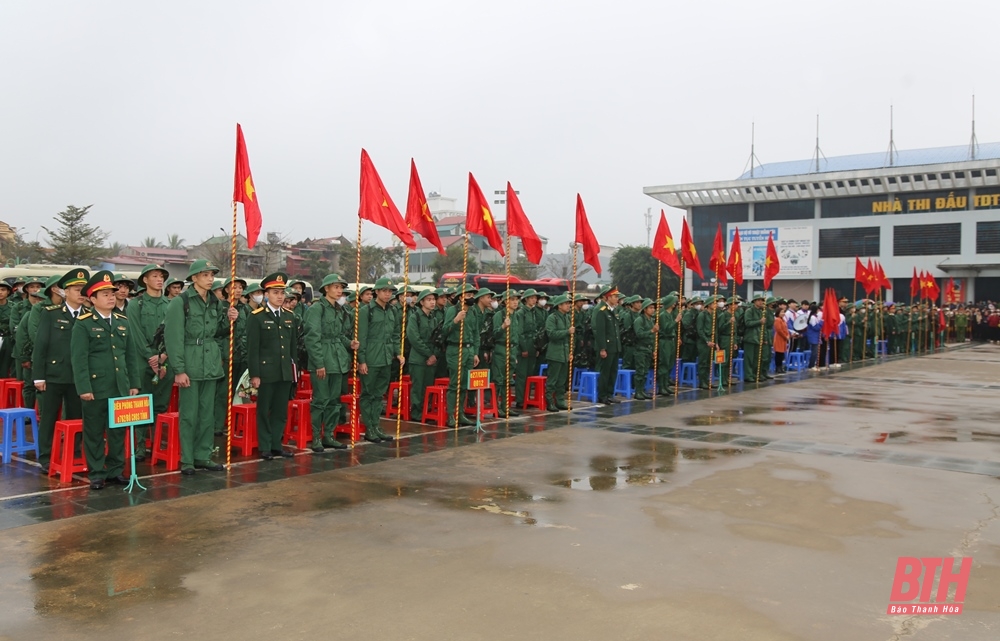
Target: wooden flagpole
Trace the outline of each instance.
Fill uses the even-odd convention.
[[[352,359],[353,359],[352,368],[354,382],[350,389],[352,406],[351,415],[351,447],[355,446],[355,435],[359,432],[360,420],[358,413],[359,392],[360,384],[360,375],[358,371],[358,349],[354,349]],[[356,250],[356,272],[355,301],[353,339],[357,343],[359,334],[359,318],[361,303],[360,281],[361,265],[362,219],[359,212],[358,220]]]
[[[462,367],[465,315],[460,324],[458,352],[457,375],[457,383],[456,398],[454,414],[454,427],[457,436],[460,415],[464,410],[464,384],[462,378]],[[464,296],[464,291],[466,286],[468,263],[468,254],[469,234],[464,232],[462,278],[459,293],[458,303],[459,307],[459,314],[466,311]]]
[[[574,333],[570,335],[568,361],[568,381],[567,406],[568,410],[572,411],[572,389],[574,349],[576,337]],[[573,248],[571,292],[572,303],[571,308],[571,322],[570,327],[575,327],[575,305],[576,287],[577,265],[577,245],[574,241]]]
[[[399,385],[397,389],[396,435],[396,441],[400,439],[402,410],[404,401],[403,386],[404,368],[405,364],[404,357],[404,351],[407,323],[407,312],[408,304],[406,300],[406,293],[408,292],[409,254],[409,249],[404,243],[404,297],[402,305],[402,325],[399,352],[400,361],[399,372]],[[409,403],[409,398],[406,398],[404,402]],[[391,403],[392,399],[390,397],[387,401]]]
[[[226,429],[226,467],[231,470],[232,430],[233,408],[233,372],[235,320],[229,319],[228,366],[227,376],[228,394]],[[235,289],[231,284],[236,278],[237,226],[237,202],[232,201],[232,223],[230,271],[231,283],[229,290],[230,308],[235,305]]]
[[[655,400],[659,391],[658,384],[658,371],[659,337],[661,328],[658,328],[654,342],[653,367],[653,391],[651,395],[655,405]],[[655,312],[655,322],[658,326],[660,320],[661,306],[660,302],[661,296],[661,288],[662,262],[657,258],[657,274]],[[644,379],[640,384],[645,385]]]
[[[682,320],[679,320],[676,324],[676,348],[674,370],[674,388],[675,404],[679,393],[680,381],[680,348],[683,334],[682,329]],[[685,270],[685,262],[682,254],[679,258],[680,272],[678,297],[679,295],[678,307],[679,313],[682,319],[683,314]]]

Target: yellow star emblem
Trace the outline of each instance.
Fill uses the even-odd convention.
[[[429,214],[428,209],[428,205],[425,201],[421,206],[421,210],[424,218],[428,221],[433,223],[433,217]]]
[[[772,263],[770,256],[767,256],[765,259],[765,265],[766,267],[771,265]]]
[[[740,254],[739,252],[735,252],[734,255],[734,261],[735,263],[739,263],[741,260]]]
[[[695,247],[693,243],[689,243],[689,250],[692,256],[693,257],[697,258],[697,252]]]
[[[493,227],[493,221],[490,210],[486,207],[482,205],[483,217],[484,221],[488,226]]]
[[[675,253],[675,249],[674,244],[672,238],[666,238],[665,241],[663,248],[668,250],[672,253]]]
[[[244,187],[247,198],[252,202],[254,199],[254,195],[255,191],[252,180],[251,176],[248,175],[245,181]]]

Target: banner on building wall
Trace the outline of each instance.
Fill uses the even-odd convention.
[[[777,280],[791,278],[804,278],[812,276],[814,259],[813,230],[812,225],[794,226],[778,226],[761,223],[727,224],[727,244],[731,247],[735,229],[739,228],[741,246],[744,257],[743,263],[744,279],[762,279],[769,232],[773,237],[780,264],[780,271],[776,277]]]
[[[966,300],[966,278],[955,278],[945,282],[945,288],[942,293],[943,304],[953,304],[964,303]],[[950,281],[953,286],[949,289],[947,286]]]

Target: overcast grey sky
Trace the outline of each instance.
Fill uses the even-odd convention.
[[[418,2],[111,1],[67,2],[5,0],[0,7],[0,219],[21,229],[29,240],[64,206],[93,204],[92,222],[113,232],[112,240],[136,245],[143,237],[180,233],[190,244],[229,226],[236,122],[242,122],[267,231],[281,231],[291,239],[356,234],[360,148],[367,148],[401,210],[405,205],[410,156],[415,157],[424,187],[465,201],[468,170],[489,194],[511,180],[538,232],[550,238],[550,250],[561,251],[572,238],[575,194],[581,192],[601,244],[645,244],[644,211],[658,204],[642,194],[642,186],[737,178],[749,157],[751,120],[756,122],[758,156],[764,163],[812,156],[816,115],[821,114],[820,144],[826,156],[885,150],[888,143],[889,103],[895,103],[896,145],[901,149],[969,143],[971,93],[977,94],[977,133],[981,142],[1000,140],[993,26],[999,13],[997,2],[877,1],[824,3],[772,0],[720,2],[545,0],[492,2],[422,0]],[[384,243],[389,236],[366,223],[366,237]]]

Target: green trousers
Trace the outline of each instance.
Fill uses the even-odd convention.
[[[4,337],[3,343],[0,347],[0,377],[4,378],[8,378],[13,372],[14,361],[13,360],[14,336],[10,335]]]
[[[704,341],[699,341],[697,348],[698,357],[697,368],[698,381],[699,385],[710,385],[711,369],[713,364],[714,350],[707,345]]]
[[[318,377],[315,370],[312,370],[310,378],[312,389],[312,396],[310,407],[313,439],[317,440],[325,438],[332,439],[335,427],[340,424],[342,409],[340,400],[346,375],[339,373],[331,373],[328,369],[323,380]]]
[[[418,359],[422,362],[415,361],[408,363],[411,383],[410,400],[409,398],[411,420],[416,421],[421,421],[426,391],[429,386],[433,386],[437,371],[437,364],[428,366],[425,359]]]
[[[48,383],[45,392],[38,395],[40,420],[39,425],[39,456],[38,460],[43,469],[47,469],[51,458],[55,422],[61,418],[70,419],[77,419],[82,418],[81,401],[74,384],[60,384]],[[60,406],[62,409],[60,417]]]
[[[259,450],[262,454],[268,452],[282,452],[282,439],[286,425],[289,397],[295,384],[293,381],[261,383],[257,397],[256,414]]]
[[[652,367],[653,355],[652,350],[638,349],[634,353],[635,371],[633,378],[633,382],[636,393],[640,398],[646,396],[646,381],[648,374]]]
[[[380,426],[380,417],[383,406],[383,397],[387,393],[391,378],[393,366],[391,364],[383,366],[368,366],[368,375],[361,375],[361,394],[359,408],[360,418],[367,431],[377,434],[381,431]]]
[[[84,449],[88,472],[88,477],[91,482],[115,477],[123,474],[125,459],[125,443],[130,428],[109,429],[108,399],[95,399],[94,401],[82,401]]]
[[[195,463],[205,463],[210,461],[214,445],[215,414],[216,404],[216,391],[218,386],[225,386],[225,379],[211,379],[207,380],[192,380],[189,387],[179,387],[180,438],[181,444],[181,469],[193,468]]]
[[[761,350],[761,345],[756,343],[744,343],[744,362],[743,366],[744,372],[744,381],[749,382],[756,382],[763,379],[769,365],[769,361],[764,360]],[[760,360],[759,373],[758,372],[758,359]]]
[[[665,391],[670,385],[670,381],[675,377],[676,355],[677,344],[675,339],[670,338],[665,340],[660,341],[658,347],[658,360],[657,383],[658,391]]]
[[[559,409],[567,409],[566,396],[568,377],[568,363],[550,360],[548,360],[548,367],[546,373],[546,403],[547,407],[555,407]]]
[[[625,369],[635,369],[635,347],[630,345],[631,346],[623,346],[622,353],[622,367]]]
[[[461,380],[459,379],[458,364],[458,345],[449,345],[446,353],[449,372],[449,383],[447,395],[448,417],[449,424],[455,420],[456,405],[459,397],[459,390],[464,388],[468,370],[473,368],[475,354],[468,348],[463,348],[462,355]],[[459,421],[464,415],[464,407],[466,403],[467,392],[463,389],[461,395],[462,406],[459,411]]]
[[[604,401],[614,398],[614,392],[618,371],[618,359],[619,355],[617,351],[607,351],[607,358],[601,358],[598,351],[596,362],[596,367],[598,374],[598,401]]]
[[[167,412],[172,390],[172,382],[174,377],[169,367],[163,379],[154,385],[154,372],[147,366],[142,370],[140,394],[153,394],[153,414],[154,418],[160,414]],[[151,424],[135,427],[136,455],[144,455],[146,436]]]
[[[23,401],[23,406],[27,408],[34,408],[37,398],[37,391],[34,385],[31,367],[25,368],[18,364],[19,378],[23,383],[22,393]]]
[[[495,385],[496,393],[496,406],[498,409],[500,418],[506,416],[509,396],[509,382],[507,377],[508,361],[505,357],[505,352],[502,348],[494,351],[490,369],[490,381]],[[509,368],[511,376],[516,375],[517,365],[517,360],[516,356],[511,356],[509,364]]]
[[[525,392],[527,378],[537,372],[536,359],[533,348],[528,350],[529,356],[523,357],[518,352],[518,358],[515,370],[515,403],[518,408],[523,407]]]

